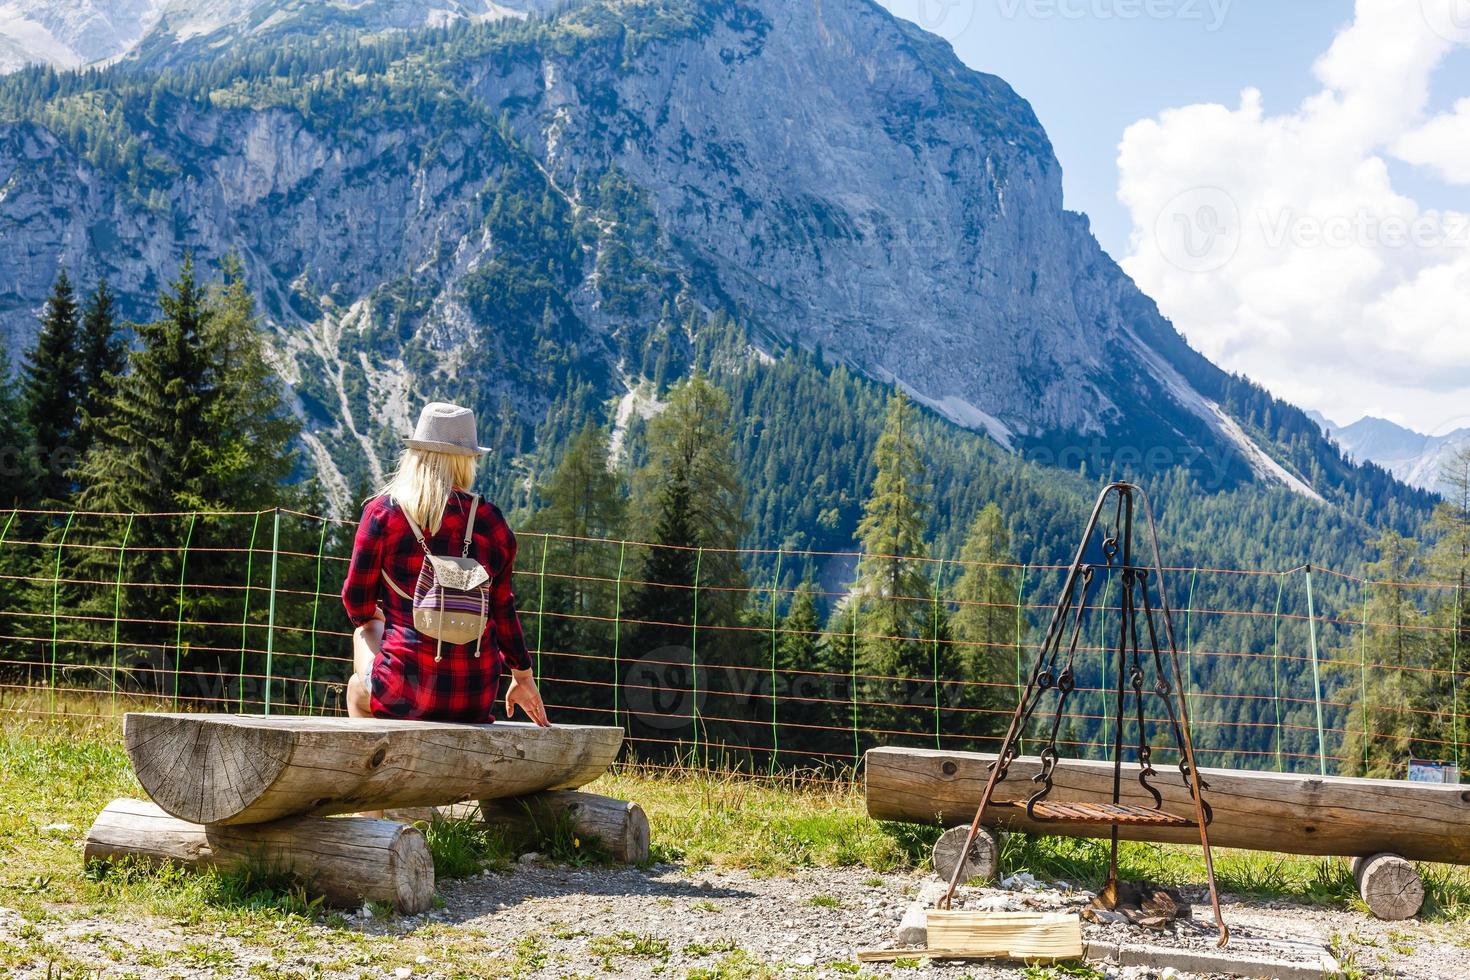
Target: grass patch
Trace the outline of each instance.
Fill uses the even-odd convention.
[[[678,859],[695,868],[710,866],[745,869],[760,874],[783,874],[802,867],[865,866],[878,872],[920,866],[939,831],[933,828],[879,823],[866,816],[860,787],[788,781],[755,780],[737,775],[691,771],[671,773],[629,766],[603,777],[589,788],[593,791],[640,802],[650,818],[656,860]]]
[[[694,968],[687,972],[687,980],[772,980],[779,975],[779,971],[768,966],[744,949],[733,952],[723,957],[714,966]]]
[[[640,935],[623,929],[615,934],[596,937],[589,941],[588,948],[591,953],[601,957],[603,972],[614,972],[617,968],[614,962],[620,958],[638,958],[665,961],[671,956],[671,947],[667,941],[657,937]]]
[[[486,869],[504,870],[510,868],[515,856],[513,849],[500,828],[469,817],[469,819],[436,819],[418,824],[424,835],[434,862],[436,877],[449,879],[469,877]]]

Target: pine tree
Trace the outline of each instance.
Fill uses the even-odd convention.
[[[1373,544],[1380,558],[1367,567],[1370,584],[1363,650],[1364,660],[1377,668],[1368,672],[1367,695],[1350,709],[1344,746],[1349,774],[1386,778],[1402,777],[1419,741],[1437,742],[1440,720],[1436,713],[1444,703],[1435,674],[1413,668],[1422,666],[1423,642],[1422,617],[1408,584],[1418,570],[1419,543],[1393,531],[1386,531]]]
[[[55,503],[69,498],[72,488],[68,473],[76,463],[77,401],[79,392],[78,313],[72,284],[63,270],[57,277],[42,316],[40,334],[23,367],[23,394],[26,418],[31,432],[36,455],[33,463],[37,489],[43,500]]]
[[[630,522],[635,538],[659,544],[706,549],[699,557],[700,582],[721,587],[701,597],[701,618],[707,622],[730,622],[738,612],[747,578],[735,553],[745,529],[742,493],[736,470],[727,396],[698,372],[671,390],[665,409],[647,424],[646,461],[634,475]],[[656,554],[649,559],[682,567],[686,559]],[[645,576],[650,582],[672,581]]]
[[[127,367],[127,352],[115,317],[115,298],[106,281],[102,279],[91,295],[82,313],[79,342],[78,395],[79,434],[76,443],[77,462],[85,458],[99,420],[114,396],[120,379]]]
[[[128,383],[101,412],[102,420],[90,454],[81,464],[81,500],[85,509],[148,512],[206,508],[205,494],[212,433],[205,415],[214,395],[214,380],[203,341],[211,315],[195,277],[192,260],[186,258],[178,277],[160,297],[163,317],[136,327],[140,346],[129,354]]]
[[[753,664],[754,658],[739,648],[744,635],[731,629],[742,623],[746,578],[735,549],[743,531],[741,491],[734,469],[728,397],[697,373],[671,391],[666,407],[646,427],[645,463],[633,474],[632,535],[653,545],[644,555],[638,577],[645,583],[632,590],[629,608],[642,625],[633,633],[638,654],[660,661],[666,687],[680,689],[682,713],[692,726],[695,688],[703,701],[715,695],[710,686],[728,671],[712,676],[708,665],[741,666]],[[724,723],[700,726],[699,736],[705,744],[728,737]],[[665,718],[665,736],[671,734],[667,726],[678,718]]]
[[[0,478],[3,482],[3,488],[0,492],[0,501],[17,506],[31,506],[35,500],[35,465],[36,451],[26,420],[23,399],[16,389],[12,378],[0,367]]]
[[[299,421],[287,410],[278,376],[264,357],[264,339],[240,261],[230,254],[222,261],[223,283],[206,290],[207,315],[200,335],[212,385],[205,414],[211,435],[202,448],[206,464],[200,499],[224,510],[265,510],[287,500],[283,487],[295,465],[293,445],[300,431]]]
[[[966,678],[975,684],[965,698],[966,705],[984,710],[979,732],[992,735],[1004,727],[1004,711],[1015,702],[1015,641],[1017,629],[1018,584],[1006,521],[998,505],[992,502],[982,509],[972,523],[959,557],[965,568],[955,587],[955,597],[960,606],[953,623],[954,633],[963,646]]]
[[[931,587],[922,562],[927,550],[925,539],[924,467],[914,433],[911,402],[901,393],[891,396],[884,429],[873,454],[877,470],[857,531],[863,554],[859,561],[856,590],[864,596],[862,656],[870,673],[898,677],[916,676],[905,664],[916,659],[913,642],[921,635]]]
[[[597,425],[588,425],[572,439],[557,467],[537,492],[544,506],[528,520],[526,530],[548,535],[536,544],[538,551],[544,548],[546,574],[539,585],[538,605],[556,612],[543,618],[538,627],[542,648],[568,658],[551,673],[563,683],[552,682],[548,690],[557,703],[584,706],[605,706],[609,700],[600,685],[608,680],[608,670],[599,659],[587,656],[612,648],[619,591],[618,578],[627,554],[617,539],[623,534],[626,505],[617,475],[608,469],[608,433]]]
[[[1459,720],[1470,705],[1470,691],[1453,679],[1470,653],[1470,444],[1456,449],[1442,467],[1440,483],[1444,499],[1436,506],[1425,532],[1432,544],[1427,561],[1431,579],[1453,584],[1455,588],[1440,590],[1428,613],[1433,625],[1431,663],[1436,678],[1452,678],[1436,685],[1445,704],[1453,702],[1451,722],[1444,727],[1443,737],[1460,745],[1470,740],[1470,735]]]

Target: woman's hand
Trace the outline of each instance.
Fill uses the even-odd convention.
[[[512,670],[512,679],[505,696],[507,721],[514,716],[518,706],[528,718],[540,727],[550,727],[550,723],[532,671],[528,670]]]

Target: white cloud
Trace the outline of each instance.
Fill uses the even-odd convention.
[[[1465,0],[1421,0],[1392,0],[1357,0],[1355,18],[1313,67],[1322,88],[1289,113],[1267,115],[1260,91],[1245,90],[1237,106],[1195,105],[1170,110],[1127,128],[1119,150],[1119,198],[1130,212],[1134,230],[1125,267],[1198,348],[1227,368],[1244,372],[1282,396],[1345,422],[1370,413],[1428,430],[1470,411],[1470,214],[1431,209],[1395,189],[1389,167],[1393,159],[1424,167],[1446,183],[1470,183],[1470,98],[1440,116],[1427,116],[1433,74],[1451,50],[1470,39],[1449,29]]]
[[[1394,149],[1395,155],[1408,162],[1433,169],[1442,180],[1454,184],[1470,184],[1470,98],[1458,100],[1453,111],[1433,118],[1420,128],[1404,135],[1397,143]]]

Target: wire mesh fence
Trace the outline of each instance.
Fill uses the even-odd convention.
[[[997,746],[1063,582],[1064,566],[905,558],[927,584],[923,594],[897,595],[850,590],[858,554],[780,550],[673,549],[639,542],[523,532],[513,584],[545,699],[556,721],[622,725],[640,759],[768,773],[821,770],[830,778],[850,777],[866,748],[881,744],[984,751]],[[19,509],[0,513],[0,711],[47,711],[69,696],[107,694],[166,709],[305,714],[342,713],[352,637],[338,595],[350,552],[353,523],[289,511],[114,514]],[[1454,775],[1466,746],[1461,649],[1466,628],[1463,588],[1452,583],[1373,581],[1304,564],[1287,570],[1166,569],[1184,689],[1204,765],[1292,771],[1406,776],[1411,760],[1424,760]],[[1108,577],[1079,644],[1077,684],[1056,738],[1065,755],[1104,758],[1119,719],[1105,692],[1115,667],[1118,590]],[[644,572],[659,551],[683,551],[682,581],[651,581]],[[1147,727],[1167,721],[1151,710]]]

